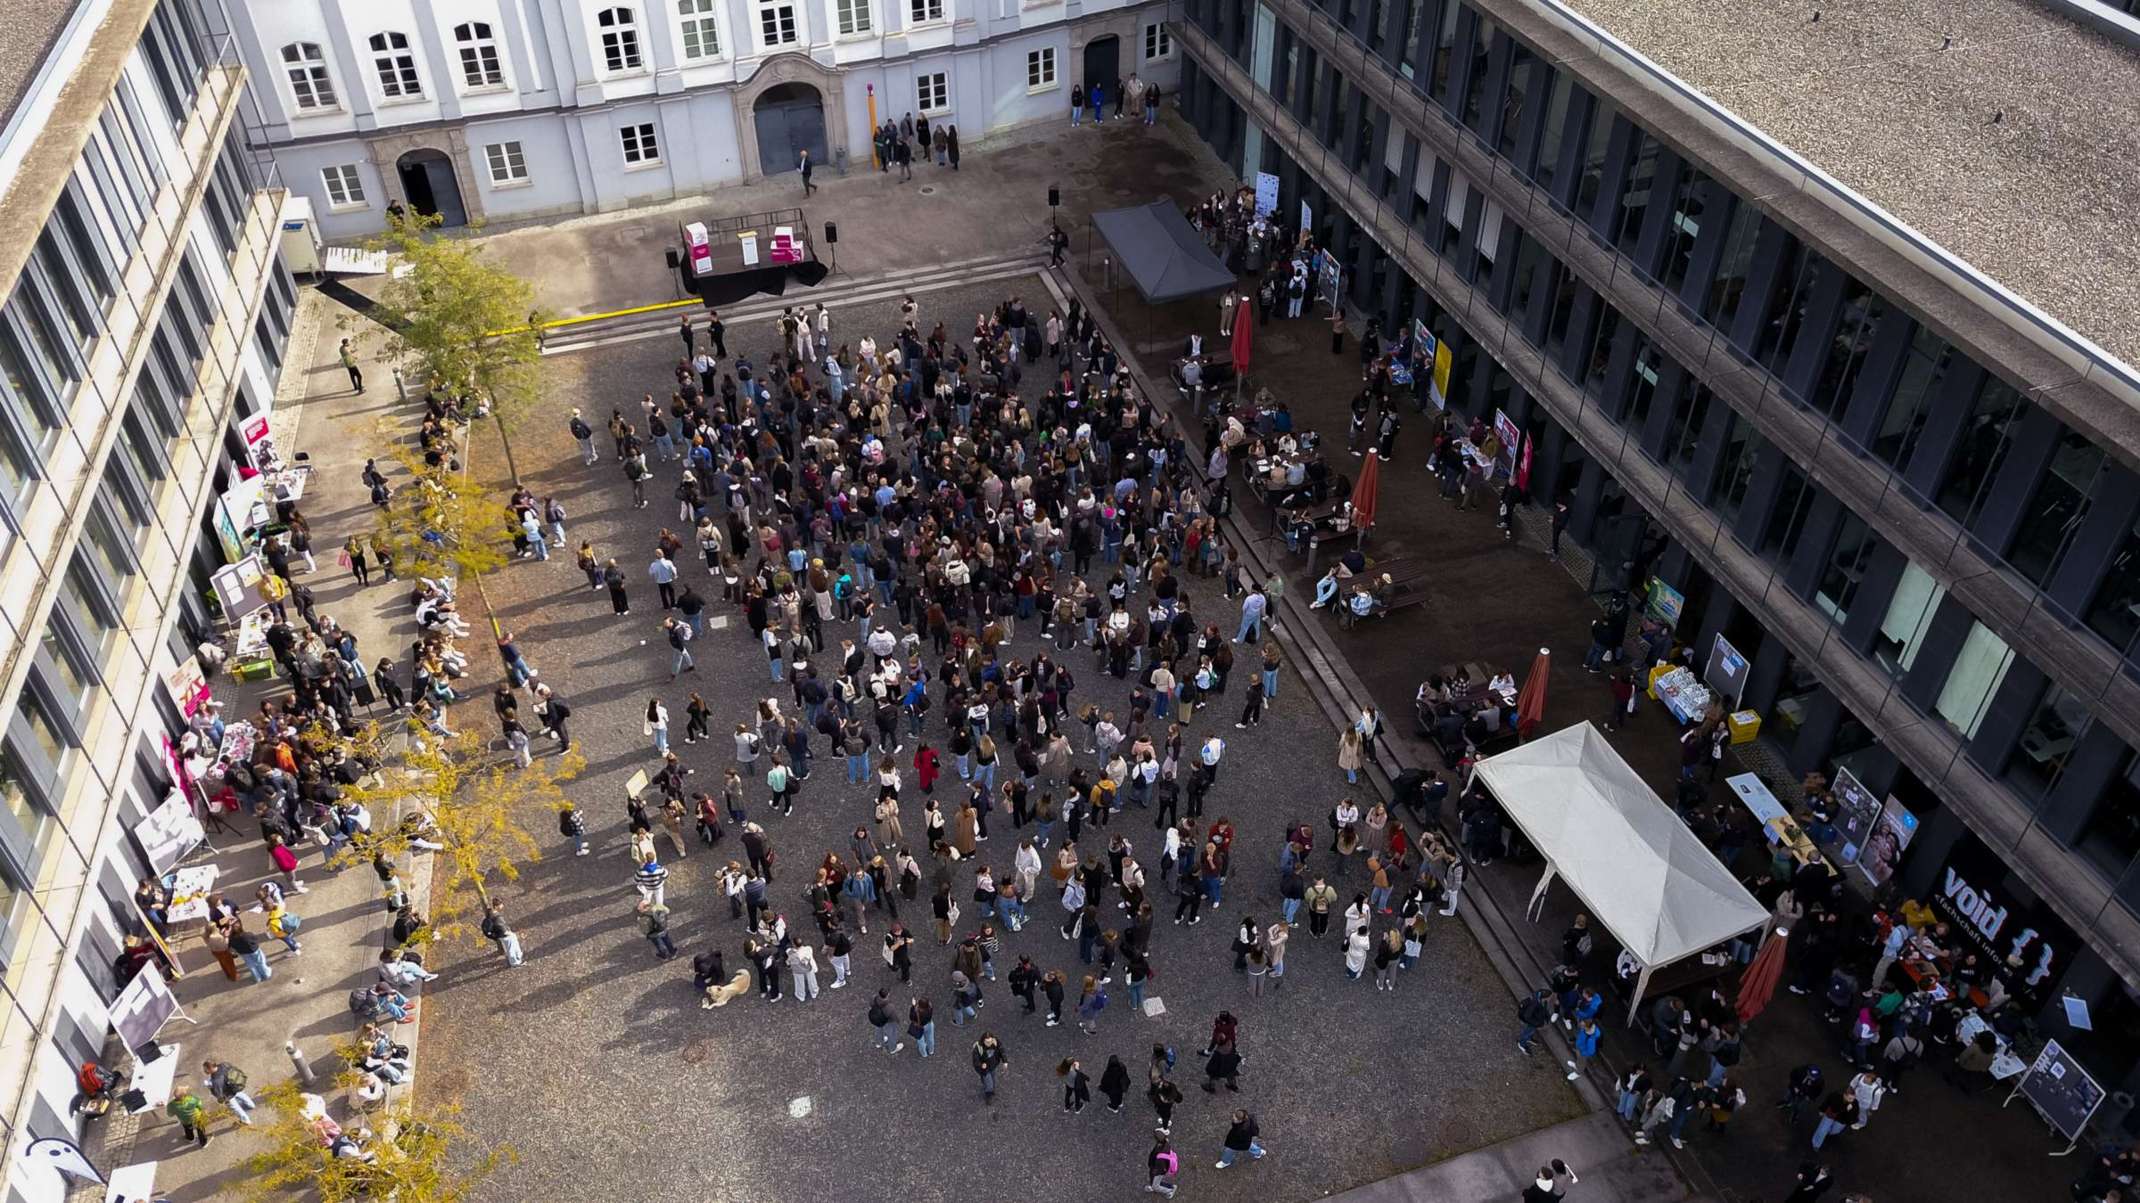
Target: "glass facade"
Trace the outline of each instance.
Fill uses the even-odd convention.
[[[1318,131],[1317,112],[1363,113],[1417,153],[1411,200],[1391,211],[1405,226],[1378,234],[1403,254],[1377,255],[1356,227],[1337,230],[1337,255],[1388,259],[1395,284],[1356,278],[1350,300],[1389,325],[1403,304],[1501,314],[1519,340],[1673,479],[1735,540],[1813,612],[1993,775],[1992,785],[2049,808],[2084,732],[2104,740],[2100,677],[2061,680],[2061,666],[2104,655],[2140,677],[2140,472],[2030,399],[2030,387],[1952,343],[1851,264],[1833,262],[1701,163],[1682,160],[1625,111],[1463,0],[1426,0],[1416,38],[1370,40],[1334,1],[1318,6],[1367,50],[1369,80],[1348,79],[1279,19],[1286,54],[1313,65],[1314,88],[1272,89],[1278,117]],[[1851,511],[1848,491],[1817,485],[1794,448],[1770,443],[1748,404],[1678,361],[1651,313],[1654,293],[1621,286],[1621,275],[1642,281],[1734,359],[1753,365],[1761,394],[1778,394],[1815,418],[1818,442],[1837,444],[1922,518]],[[1605,530],[1607,515],[1639,513],[1642,500],[1592,463],[1554,405],[1521,395],[1512,400],[1545,435],[1531,502],[1576,499],[1573,531]],[[2140,877],[2140,774],[2131,755],[2103,796],[2078,801],[2058,840],[2116,881]],[[1220,0],[1189,0],[1187,20],[1213,37],[1190,43],[1184,110],[1211,137],[1238,127],[1246,116],[1219,64],[1200,72],[1202,56],[1231,54],[1217,35]],[[1948,556],[1960,544],[2076,645],[2059,658],[2012,634],[2012,607],[1976,613],[1949,586]],[[1343,163],[1295,164],[1266,138],[1266,162],[1281,176],[1281,213],[1305,199],[1323,223],[1344,205],[1327,173]],[[1838,704],[1814,672],[1773,639],[1770,701],[1798,712]],[[1896,755],[1845,707],[1843,717],[1792,748],[1816,761]],[[1462,327],[1433,322],[1456,362],[1449,404],[1468,414],[1492,413],[1476,384],[1493,377],[1468,366],[1487,351]],[[1613,255],[1611,295],[1602,295],[1555,255],[1566,226],[1525,229],[1528,222],[1568,220]],[[1453,135],[1495,154],[1504,168],[1481,187],[1436,152]],[[1383,95],[1393,86],[1423,93],[1431,118],[1419,129],[1354,97]],[[1405,278],[1408,257],[1444,265],[1430,291]],[[1500,226],[1499,255],[1466,235],[1491,212]],[[1770,603],[1760,595],[1737,604],[1747,615]],[[2117,895],[2140,910],[2140,890]]]

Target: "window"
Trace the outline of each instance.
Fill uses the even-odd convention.
[[[761,48],[769,49],[773,47],[795,44],[798,39],[796,8],[791,2],[762,4],[759,10]]]
[[[602,10],[597,15],[605,66],[611,73],[639,69],[643,63],[634,10],[620,7]]]
[[[915,25],[944,21],[946,14],[944,0],[909,0],[910,24]]]
[[[2087,624],[2115,647],[2128,652],[2140,630],[2140,521],[2127,532],[2086,613]]]
[[[1028,90],[1037,91],[1055,87],[1057,83],[1056,54],[1055,48],[1048,47],[1028,52]]]
[[[2011,443],[2011,435],[2029,405],[2010,384],[1996,378],[1987,379],[1975,400],[1936,498],[1938,506],[1965,527],[1974,525]]]
[[[2095,864],[2113,877],[2125,877],[2140,849],[2140,754],[2129,755],[2122,771],[2105,789],[2076,841],[2077,848]]]
[[[947,112],[949,108],[947,75],[942,72],[935,72],[917,76],[917,110],[931,115]]]
[[[1920,437],[1930,417],[1935,390],[1952,363],[1955,354],[1952,346],[1928,327],[1920,326],[1914,335],[1901,378],[1883,416],[1882,425],[1873,437],[1873,452],[1900,472],[1907,470]]]
[[[869,0],[835,0],[837,32],[843,36],[867,34],[873,30],[873,15]],[[917,13],[927,0],[916,0],[915,8]],[[916,21],[924,19],[917,15]]]
[[[1967,636],[1949,671],[1934,708],[1965,739],[1974,737],[1990,702],[2013,659],[2013,652],[2007,645],[1980,622],[1973,621]]]
[[[368,39],[382,95],[388,99],[421,97],[423,93],[415,60],[405,34],[391,31],[373,35]]]
[[[453,27],[465,83],[468,88],[477,89],[500,86],[505,82],[495,39],[489,23],[471,22]]]
[[[1839,527],[1832,551],[1815,590],[1815,604],[1838,623],[1844,622],[1878,541],[1863,521],[1854,514],[1845,516]]]
[[[694,61],[718,57],[721,53],[718,30],[718,0],[677,0],[677,8],[680,21],[682,53],[685,60]]]
[[[1931,621],[1946,593],[1946,588],[1914,563],[1909,563],[1899,578],[1873,650],[1875,659],[1893,675],[1899,675],[1911,667],[1927,635]]]
[[[625,164],[652,164],[661,161],[654,125],[650,122],[623,126],[619,131],[623,158]]]
[[[1163,23],[1154,22],[1146,24],[1143,29],[1143,55],[1145,62],[1171,59],[1174,52],[1171,33]]]
[[[1559,195],[1554,185],[1560,162],[1573,94],[1572,78],[1564,71],[1555,71],[1553,81],[1546,103],[1546,116],[1539,140],[1534,178],[1540,188],[1552,195]]]
[[[2053,572],[2087,516],[2093,496],[2102,485],[2107,462],[2106,453],[2081,434],[2064,427],[2050,464],[2017,531],[2008,561],[2028,579],[2041,587],[2049,584]]]
[[[331,207],[338,209],[365,205],[366,199],[357,165],[328,166],[321,172]]]
[[[528,177],[521,143],[517,140],[487,145],[484,149],[493,185],[502,185],[526,182]]]
[[[2042,797],[2057,780],[2089,718],[2089,713],[2080,699],[2054,684],[2045,686],[2044,693],[2018,740],[2006,770],[2007,777],[2029,798]]]
[[[281,55],[296,105],[301,110],[331,109],[337,106],[338,102],[320,46],[314,43],[293,43],[282,48]]]

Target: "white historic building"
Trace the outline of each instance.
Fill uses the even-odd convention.
[[[1140,76],[1173,90],[1178,68],[1162,4],[1101,0],[313,0],[241,0],[230,5],[270,145],[289,187],[312,199],[323,233],[332,238],[377,230],[391,201],[444,214],[449,224],[610,211],[794,170],[802,148],[825,170],[867,168],[872,101],[880,122],[911,113],[956,126],[962,143],[1025,122],[1066,118],[1072,85]]]

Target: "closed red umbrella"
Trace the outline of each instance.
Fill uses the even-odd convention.
[[[1351,496],[1353,526],[1363,539],[1366,531],[1375,520],[1379,487],[1379,456],[1370,452],[1364,459],[1362,469]]]
[[[1254,326],[1249,298],[1244,295],[1239,302],[1233,324],[1232,361],[1238,378],[1244,378],[1251,359]]]
[[[1749,1023],[1768,1006],[1783,971],[1788,929],[1779,926],[1774,929],[1743,976],[1735,1003],[1735,1011],[1742,1023]]]
[[[1517,720],[1519,737],[1528,739],[1542,720],[1546,702],[1550,662],[1550,650],[1541,646],[1519,692],[1517,702]]]

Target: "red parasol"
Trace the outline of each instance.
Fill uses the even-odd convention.
[[[1743,976],[1734,1009],[1742,1023],[1749,1023],[1767,1007],[1782,975],[1789,929],[1778,926],[1774,929]]]
[[[1550,666],[1550,650],[1541,646],[1519,692],[1517,702],[1517,721],[1519,737],[1527,739],[1541,723],[1545,707]]]
[[[1238,377],[1245,377],[1250,362],[1253,338],[1253,323],[1249,298],[1244,295],[1239,302],[1233,323],[1232,362]]]
[[[1351,495],[1353,527],[1364,537],[1366,530],[1373,525],[1376,516],[1379,486],[1379,456],[1371,452],[1364,459],[1360,475]]]

